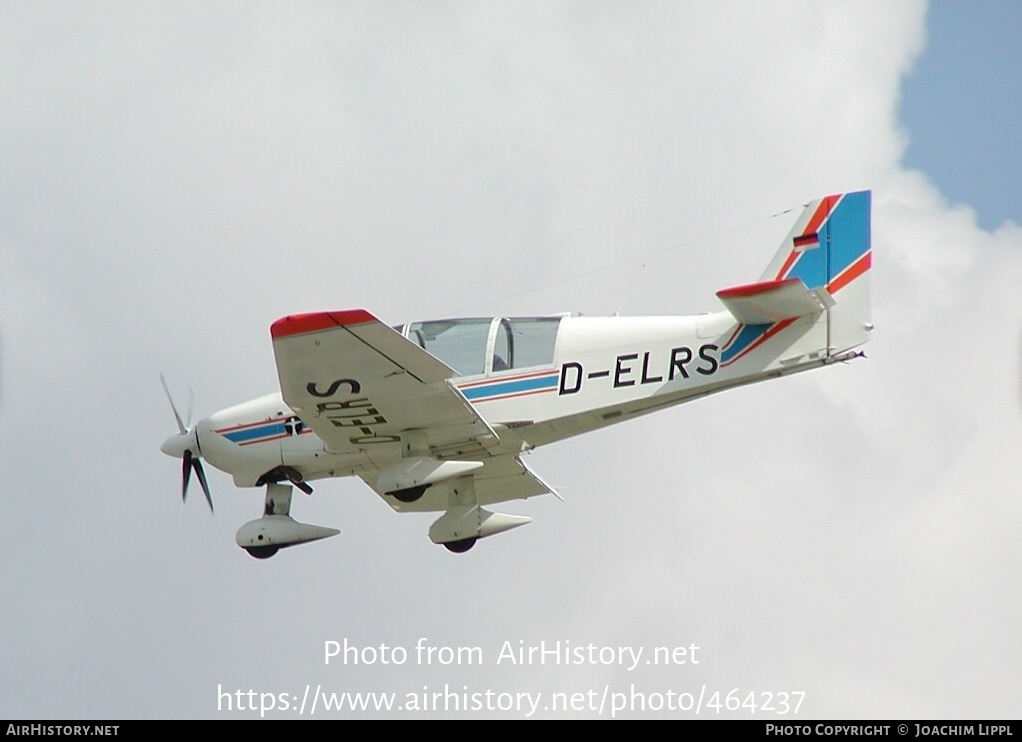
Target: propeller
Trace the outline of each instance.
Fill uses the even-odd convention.
[[[201,462],[201,453],[195,428],[190,426],[191,402],[189,406],[189,416],[188,423],[183,422],[170,393],[162,373],[160,379],[174,415],[179,433],[168,437],[161,447],[161,451],[168,455],[182,459],[182,501],[185,502],[192,472],[194,470],[212,514],[214,508],[207,480]]]

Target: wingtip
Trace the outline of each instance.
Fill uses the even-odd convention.
[[[321,331],[334,328],[362,324],[377,321],[376,317],[364,309],[353,309],[349,310],[326,312],[318,312],[288,315],[272,323],[270,330],[273,339]]]

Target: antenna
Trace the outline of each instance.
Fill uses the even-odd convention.
[[[639,278],[646,266],[646,264],[642,263],[624,292],[623,293],[617,307],[612,316],[620,316],[621,307],[624,302],[632,292],[638,282]]]

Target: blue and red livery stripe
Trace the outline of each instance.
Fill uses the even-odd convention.
[[[555,369],[473,382],[457,387],[470,402],[483,402],[551,392],[557,389],[559,381],[559,371]]]
[[[730,365],[746,355],[792,324],[798,318],[789,318],[773,324],[741,325],[736,329],[721,351],[721,367],[725,367]]]
[[[214,432],[223,436],[237,445],[243,446],[266,442],[292,436],[285,427],[285,423],[294,417],[288,416],[274,419],[244,424],[216,430]],[[312,433],[311,428],[305,427],[298,434]]]
[[[871,251],[868,251],[843,271],[834,277],[828,286],[828,290],[832,295],[859,277],[871,268]]]

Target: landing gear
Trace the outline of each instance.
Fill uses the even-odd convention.
[[[268,481],[262,517],[244,524],[238,531],[235,538],[237,545],[245,550],[253,558],[266,559],[275,555],[280,549],[329,537],[338,534],[339,530],[297,522],[290,515],[292,486]]]
[[[284,465],[286,466],[279,466],[263,474],[256,482],[256,486],[261,486],[272,483],[278,483],[282,481],[288,482],[307,494],[312,495],[313,489],[304,480],[303,475],[293,467]]]
[[[463,553],[469,551],[475,544],[478,538],[474,537],[454,541],[444,542],[443,546],[450,551],[454,553]]]

